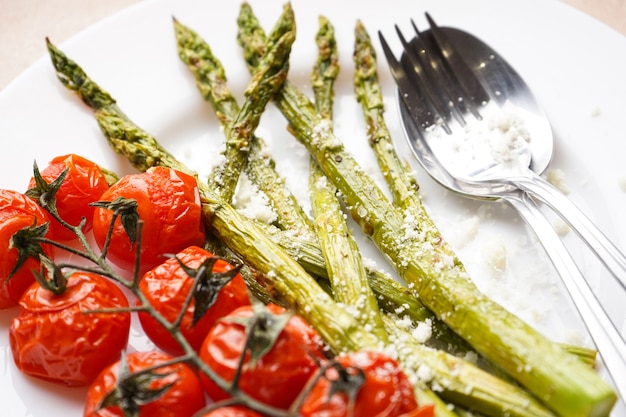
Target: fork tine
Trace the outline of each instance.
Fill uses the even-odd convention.
[[[418,128],[423,129],[434,124],[435,120],[429,101],[425,96],[423,92],[419,90],[416,84],[408,75],[403,65],[397,60],[382,33],[379,31],[378,33],[381,44],[393,77],[395,79],[400,95],[407,110]]]
[[[470,108],[464,99],[466,94],[461,89],[457,80],[444,63],[445,59],[439,47],[430,31],[422,32],[418,29],[412,18],[411,24],[416,36],[412,41],[418,48],[416,53],[423,55],[431,75],[433,81],[442,95],[445,95],[446,103],[451,110],[456,110],[455,114],[461,125],[465,125],[464,115],[471,112],[476,118],[481,117]]]
[[[396,24],[395,29],[403,47],[404,52],[400,60],[408,74],[419,87],[423,89],[425,95],[430,102],[440,119],[439,122],[446,125],[454,115],[452,113],[453,107],[449,105],[450,99],[446,90],[438,87],[437,77],[428,61],[429,57],[424,55],[426,51],[420,37],[414,38],[411,43],[407,42],[404,36]]]
[[[458,81],[458,85],[464,93],[466,100],[469,104],[470,111],[476,115],[478,114],[478,108],[488,102],[490,97],[482,85],[474,72],[462,58],[457,50],[444,33],[428,13],[424,13],[430,26],[430,31],[442,55],[445,59],[443,61]]]

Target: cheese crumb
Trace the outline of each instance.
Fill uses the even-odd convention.
[[[602,109],[598,106],[597,106],[593,108],[591,112],[591,116],[595,118],[601,116],[602,112]]]
[[[546,177],[547,181],[553,185],[563,193],[568,195],[570,191],[567,185],[564,172],[562,170],[554,168],[550,170],[546,173]]]
[[[421,364],[418,368],[416,372],[416,375],[419,381],[423,383],[428,383],[432,381],[434,377],[434,373],[432,369],[428,366],[424,364]]]
[[[422,322],[418,323],[417,327],[411,332],[414,338],[420,343],[425,343],[431,338],[432,334],[432,320],[427,319]]]
[[[503,272],[506,270],[507,260],[507,249],[504,243],[499,239],[495,238],[491,238],[485,242],[484,247],[483,256],[488,266],[494,271],[499,272]]]
[[[277,218],[276,214],[270,205],[267,196],[259,190],[257,186],[249,178],[245,173],[241,173],[236,192],[233,198],[233,204],[245,217],[261,221],[268,224],[273,223]]]
[[[570,227],[565,221],[560,218],[556,218],[553,223],[553,226],[555,230],[559,236],[563,236],[567,235],[570,231]]]

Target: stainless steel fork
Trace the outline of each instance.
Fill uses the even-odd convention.
[[[524,191],[502,178],[503,172],[494,173],[482,171],[477,175],[454,175],[453,168],[440,161],[427,140],[435,128],[443,131],[439,138],[445,140],[446,135],[463,134],[463,126],[472,118],[484,122],[486,113],[500,110],[500,106],[512,93],[524,95],[524,104],[528,106],[529,92],[516,72],[490,48],[474,37],[457,29],[438,27],[429,15],[430,30],[421,33],[414,24],[415,36],[408,42],[397,26],[396,30],[403,46],[403,53],[400,60],[396,59],[383,35],[378,33],[393,76],[398,86],[400,111],[405,132],[417,159],[432,177],[447,188],[465,195],[473,197],[504,200],[516,209],[538,236],[572,298],[612,377],[620,396],[626,399],[626,344],[594,294],[562,242],[533,199]],[[452,40],[461,42],[465,47],[476,48],[481,55],[475,62],[495,62],[501,72],[490,81],[496,84],[486,88],[454,46]],[[532,161],[531,167],[541,172],[547,166],[550,157]],[[528,149],[515,156],[522,159],[522,163],[531,163]]]

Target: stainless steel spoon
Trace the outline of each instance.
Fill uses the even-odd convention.
[[[447,188],[465,195],[478,198],[501,199],[513,206],[533,229],[541,241],[576,305],[607,367],[622,398],[626,398],[626,344],[595,296],[562,242],[529,194],[536,196],[558,212],[587,243],[626,289],[626,261],[623,255],[567,198],[538,175],[547,167],[552,155],[552,133],[547,119],[526,84],[510,65],[492,49],[474,36],[458,29],[439,28],[427,14],[431,29],[421,33],[415,27],[416,35],[409,43],[397,29],[405,50],[400,61],[396,59],[384,38],[380,35],[382,45],[399,90],[400,111],[406,135],[417,159],[432,177]],[[457,150],[467,145],[468,127],[474,119],[486,124],[492,113],[501,116],[503,107],[513,106],[516,116],[522,118],[530,141],[519,140],[520,134],[512,138],[507,152],[493,152],[484,156],[485,149],[490,149],[489,142],[476,150],[470,148],[477,160],[466,164],[467,153],[459,152],[435,153],[433,147],[442,148],[441,142],[457,143]]]

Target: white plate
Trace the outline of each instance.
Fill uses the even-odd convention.
[[[356,19],[362,19],[374,40],[379,29],[394,40],[394,22],[407,29],[410,16],[424,26],[423,12],[428,10],[440,25],[454,26],[470,31],[499,50],[530,84],[552,120],[556,138],[555,155],[551,168],[563,170],[571,198],[623,249],[626,236],[626,191],[626,169],[623,164],[626,82],[625,37],[557,1],[436,0],[408,1],[362,1],[355,6],[333,0],[293,0],[299,31],[293,52],[290,79],[306,90],[316,51],[313,41],[319,13],[327,16],[336,26],[343,71],[337,86],[336,119],[338,134],[370,172],[377,172],[365,141],[363,121],[351,90],[353,30]],[[249,77],[235,39],[239,1],[159,0],[139,4],[83,32],[59,46],[117,99],[120,106],[133,120],[159,138],[166,147],[204,173],[222,137],[210,106],[202,101],[187,69],[178,60],[172,26],[172,16],[201,33],[225,65],[233,89],[240,98]],[[453,243],[481,289],[554,339],[575,343],[591,344],[541,248],[512,211],[498,204],[468,201],[440,189],[415,165],[426,203],[445,236]],[[71,152],[80,154],[121,173],[133,171],[128,164],[109,149],[88,109],[58,82],[47,57],[43,57],[0,94],[0,129],[3,151],[0,155],[0,187],[25,190],[34,159],[42,166],[54,156]],[[39,417],[53,415],[81,416],[83,389],[67,389],[25,377],[17,371],[11,359],[7,331],[13,310],[0,312],[0,390],[3,400],[3,415]],[[286,132],[284,120],[271,105],[258,133],[270,143],[279,167],[306,205],[305,181],[306,153]],[[626,294],[618,292],[607,273],[571,233],[564,238],[622,332],[626,315]],[[400,150],[410,159],[398,124],[392,81],[380,52],[379,72],[388,106],[388,121]],[[283,0],[258,0],[251,4],[268,30],[281,12]],[[508,264],[503,273],[491,270],[483,254],[487,248],[506,249]],[[463,232],[477,220],[480,228],[471,240]],[[613,415],[624,415],[624,405],[620,402]],[[136,348],[142,339],[134,337]]]

